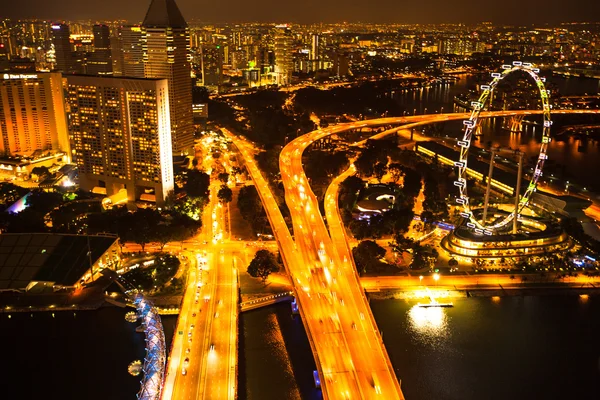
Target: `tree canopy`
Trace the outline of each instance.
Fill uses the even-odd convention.
[[[357,246],[352,249],[352,254],[354,258],[356,265],[361,273],[377,272],[377,266],[381,263],[381,259],[384,257],[386,252],[384,248],[378,245],[375,241],[369,240],[364,240]]]
[[[264,283],[270,274],[279,271],[280,268],[277,262],[275,257],[272,253],[267,250],[258,250],[253,259],[247,269],[248,274],[253,277],[261,279]]]

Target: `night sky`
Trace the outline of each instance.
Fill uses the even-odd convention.
[[[487,21],[503,24],[537,24],[579,21],[600,22],[600,0],[505,0],[501,1],[481,0],[301,0],[294,1],[276,0],[261,1],[245,0],[176,0],[186,19],[202,22],[289,22],[293,23],[342,22],[449,23],[472,23]],[[11,0],[2,0],[0,17],[20,18],[61,19],[71,20],[80,19],[125,19],[135,23],[142,20],[151,0],[19,0],[7,5]]]

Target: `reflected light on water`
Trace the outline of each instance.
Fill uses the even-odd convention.
[[[411,328],[417,332],[432,337],[444,336],[447,332],[448,326],[446,310],[441,307],[421,307],[413,306],[409,312],[409,320]]]

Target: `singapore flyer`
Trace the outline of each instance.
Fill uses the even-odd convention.
[[[529,63],[523,63],[515,60],[511,65],[502,65],[503,72],[495,72],[491,74],[493,80],[487,85],[481,85],[482,92],[478,100],[472,103],[473,110],[468,120],[464,120],[464,136],[458,143],[460,150],[459,160],[453,164],[458,169],[457,179],[453,184],[459,188],[459,197],[455,200],[462,208],[461,217],[468,219],[467,226],[472,229],[478,234],[492,235],[504,228],[521,214],[522,210],[528,205],[532,195],[536,190],[538,181],[542,175],[543,166],[547,158],[547,147],[551,140],[550,135],[550,129],[552,124],[549,100],[549,93],[546,89],[544,83],[545,79],[538,76],[539,69],[535,68]],[[509,214],[501,220],[488,225],[487,221],[479,220],[475,217],[471,209],[467,192],[467,182],[468,154],[474,134],[480,126],[480,114],[489,104],[493,91],[501,80],[515,71],[524,71],[534,80],[539,91],[543,109],[543,124],[542,141],[537,161],[527,188],[521,197],[517,199],[514,212]],[[520,187],[515,188],[518,197]]]

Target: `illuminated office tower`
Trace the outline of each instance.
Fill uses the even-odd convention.
[[[111,52],[112,66],[113,76],[123,76],[123,58],[122,39],[120,29],[116,29],[110,39]]]
[[[58,152],[63,152],[69,157],[69,143],[67,131],[62,84],[62,77],[60,73],[27,73],[21,74],[5,73],[0,75],[0,155],[31,155],[35,152],[52,150]]]
[[[173,152],[178,153],[188,152],[193,148],[194,140],[194,133],[192,109],[192,92],[191,69],[189,58],[189,35],[186,22],[178,8],[174,0],[152,0],[143,24],[144,75],[148,78],[167,78],[169,83],[169,98],[171,122],[171,135],[173,143]]]
[[[122,189],[126,189],[128,202],[139,200],[155,201],[158,206],[163,205],[168,192],[174,188],[170,128],[168,83],[166,79],[121,78],[94,76],[71,75],[66,77],[67,106],[69,131],[73,160],[78,166],[80,185],[82,189],[110,196],[116,194]]]
[[[110,36],[110,31],[108,26],[104,25],[93,25],[93,38],[94,49],[92,54],[91,54],[87,63],[87,73],[93,75],[112,75],[113,72],[112,67]]]
[[[204,44],[202,46],[202,67],[203,85],[213,89],[217,90],[222,83],[223,57],[223,50],[220,45]]]
[[[287,25],[280,25],[275,28],[274,37],[275,69],[277,76],[278,84],[282,85],[286,85],[291,83],[293,69],[292,48],[293,43],[292,39],[291,32]]]
[[[139,26],[124,26],[120,28],[120,34],[122,50],[122,75],[126,77],[144,77],[144,55],[142,43],[142,28]]]
[[[317,71],[321,69],[320,56],[320,38],[318,34],[313,34],[311,37],[311,48],[310,53],[311,71]]]
[[[55,53],[56,69],[67,74],[75,72],[75,62],[73,58],[73,50],[70,41],[70,30],[68,25],[62,24],[52,25],[52,41]]]

